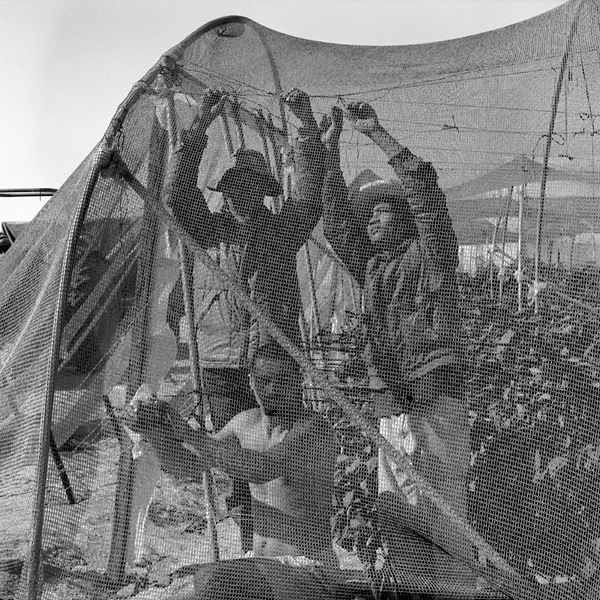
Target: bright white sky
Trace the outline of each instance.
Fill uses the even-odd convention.
[[[59,187],[101,138],[117,108],[135,83],[156,63],[162,54],[205,23],[215,18],[230,15],[243,15],[273,29],[295,36],[330,42],[372,45],[395,45],[420,43],[460,37],[498,28],[532,17],[561,5],[566,0],[41,0],[0,0],[0,66],[2,131],[0,137],[0,188]],[[0,198],[0,221],[30,220],[43,204],[38,200]]]

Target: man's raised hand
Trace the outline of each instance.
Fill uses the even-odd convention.
[[[372,106],[364,102],[351,102],[347,106],[346,116],[351,123],[354,129],[366,135],[369,135],[382,129],[376,113]]]
[[[205,130],[215,118],[221,114],[225,103],[229,96],[222,90],[209,87],[205,89],[200,106],[200,124]]]
[[[322,133],[321,140],[328,150],[332,150],[337,148],[343,128],[343,113],[341,107],[333,106],[330,114],[324,115],[319,128]]]
[[[313,114],[310,97],[304,92],[296,88],[294,88],[289,91],[282,94],[282,99],[289,107],[291,111],[300,121],[304,128],[315,131],[318,130],[316,121]]]

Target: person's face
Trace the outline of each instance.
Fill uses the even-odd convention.
[[[374,206],[372,215],[367,227],[367,234],[372,244],[379,249],[391,249],[403,240],[403,227],[394,211],[390,202],[385,201],[381,201]]]
[[[270,416],[293,416],[301,406],[298,396],[298,390],[299,382],[297,373],[287,361],[264,358],[257,358],[254,364],[252,375],[252,385],[265,413]]]

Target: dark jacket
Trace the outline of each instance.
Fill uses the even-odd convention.
[[[458,265],[458,246],[445,202],[445,196],[437,184],[437,176],[432,166],[406,150],[389,161],[408,193],[408,204],[415,227],[413,236],[390,252],[378,252],[367,237],[366,228],[359,229],[349,206],[347,188],[340,170],[333,168],[325,176],[323,194],[325,236],[353,275],[364,288],[365,300],[366,335],[370,352],[370,360],[380,376],[398,397],[406,396],[407,384],[444,365],[458,364],[460,356],[458,340],[459,325],[457,298],[456,269]]]
[[[321,192],[323,168],[308,168],[314,164],[322,164],[322,145],[317,137],[303,136],[301,131],[294,150],[294,184],[292,193],[278,215],[261,206],[248,223],[240,224],[227,212],[211,213],[197,184],[199,164],[207,142],[207,137],[196,138],[193,144],[183,144],[176,152],[172,179],[167,182],[171,205],[175,217],[200,245],[207,250],[226,272],[242,285],[265,314],[295,342],[299,341],[298,317],[301,304],[296,267],[296,253],[306,241],[321,216]],[[265,339],[266,333],[251,322],[249,315],[231,291],[217,283],[207,269],[197,261],[194,274],[195,306],[198,329],[198,346],[204,367],[233,368],[246,365],[246,349]]]

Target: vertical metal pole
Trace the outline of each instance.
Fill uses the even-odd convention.
[[[271,173],[276,172],[275,177],[279,179],[279,174],[276,168],[274,169],[271,161],[268,142],[267,141],[267,137],[265,132],[266,124],[263,114],[259,112],[256,117],[256,121],[259,135],[262,143],[264,156],[271,169]]]
[[[136,304],[139,317],[134,323],[130,359],[130,370],[127,387],[127,401],[131,399],[144,380],[148,350],[148,344],[154,263],[158,230],[158,219],[155,212],[148,208],[148,202],[159,202],[164,175],[164,164],[166,160],[167,136],[155,117],[150,142],[148,174],[148,198],[144,198],[144,211],[142,222],[139,259],[136,290]],[[116,585],[124,580],[127,545],[135,469],[133,458],[131,453],[132,443],[128,436],[122,440],[117,479],[117,483],[113,529],[106,575],[108,580]]]
[[[194,264],[193,259],[183,241],[180,240],[180,263],[185,310],[189,333],[188,342],[192,383],[196,397],[195,407],[202,403],[202,417],[210,413],[207,399],[203,393],[199,403],[198,396],[203,386],[195,329],[195,314],[193,284],[193,272]],[[205,471],[202,476],[208,532],[211,542],[212,558],[214,563],[219,560],[219,552],[218,537],[216,527],[216,503],[214,497],[214,488],[210,471]],[[168,104],[169,140],[172,151],[178,146],[178,135],[176,123],[176,116],[173,95],[168,96]],[[205,419],[201,418],[201,427],[204,427]]]
[[[277,177],[282,185],[283,188],[282,148],[278,145],[274,131],[275,130],[271,114],[269,112],[267,123],[267,131],[266,131],[269,141],[271,145],[275,162],[275,169],[277,173]]]
[[[195,398],[195,407],[202,406],[201,428],[205,423],[205,417],[210,410],[204,390],[197,343],[195,332],[195,315],[193,287],[193,257],[181,239],[180,244],[181,271],[186,318],[189,333],[188,344],[190,359],[190,369]],[[212,562],[218,562],[220,558],[218,536],[216,525],[216,504],[214,496],[214,485],[210,471],[204,471],[202,475],[203,488],[206,505],[207,531],[211,544]]]
[[[518,295],[518,311],[522,313],[523,307],[523,218],[526,183],[524,183],[520,186],[518,216],[518,237],[517,258],[518,262],[517,267],[518,279],[517,283]]]
[[[232,106],[232,115],[236,128],[237,135],[238,139],[238,149],[242,151],[245,147],[245,139],[244,135],[242,122],[240,116],[240,107],[236,99]]]
[[[266,127],[266,121],[262,113],[258,112],[256,116],[256,123],[263,147],[263,153],[268,164],[269,164],[271,172],[278,180],[280,177],[280,173],[278,169],[276,159],[275,160],[275,168],[273,168],[273,164],[270,156],[269,145],[267,141],[267,136],[265,131]],[[277,214],[281,211],[282,206],[281,197],[273,198],[272,210]],[[276,155],[276,148],[273,144],[273,150],[274,158]]]
[[[313,308],[312,313],[315,322],[317,343],[322,346],[321,342],[319,318],[318,302],[317,297],[314,279],[313,269],[311,256],[307,241],[304,245],[304,249],[307,266],[311,296],[311,303]],[[310,343],[313,340],[309,340]]]
[[[494,269],[494,258],[496,247],[496,240],[501,218],[500,218],[495,222],[494,230],[492,236],[491,246],[490,261],[489,273],[490,293],[490,299],[494,300],[494,275],[493,277]]]
[[[506,255],[506,242],[508,223],[509,216],[510,204],[512,197],[514,188],[512,185],[509,190],[509,194],[507,198],[505,213],[505,218],[503,232],[501,255],[500,277],[499,280],[499,290],[498,299],[500,303],[502,301],[503,291],[504,270]]]
[[[230,158],[232,158],[234,154],[233,145],[229,124],[227,118],[225,114],[221,114],[219,118],[220,118],[224,140]]]
[[[557,112],[563,80],[574,37],[577,29],[577,25],[579,14],[583,5],[581,0],[577,7],[569,32],[565,49],[563,56],[553,99],[549,130],[547,136],[544,158],[540,191],[540,198],[538,208],[536,245],[534,275],[534,305],[536,314],[539,310],[538,290],[539,282],[539,274],[540,266],[544,208],[547,182],[548,170],[548,165]]]

